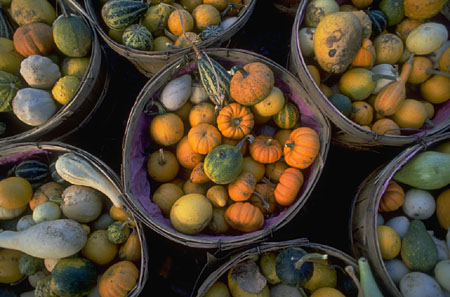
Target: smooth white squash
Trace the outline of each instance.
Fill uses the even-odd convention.
[[[105,175],[98,170],[85,158],[75,153],[66,153],[58,157],[55,163],[55,169],[60,176],[71,184],[85,186],[93,188],[101,192],[107,196],[116,207],[121,208],[123,207],[123,203],[120,198],[120,194],[111,182],[107,179]]]
[[[436,207],[435,199],[429,191],[418,189],[412,188],[405,192],[404,203],[402,206],[402,209],[407,216],[412,219],[425,220],[429,218],[434,214]]]
[[[191,94],[192,78],[189,73],[184,75],[180,76],[169,81],[162,91],[159,99],[162,104],[168,111],[172,111],[176,110],[185,104],[189,98]]]
[[[4,231],[0,232],[0,247],[22,251],[27,254],[39,258],[63,258],[73,255],[82,249],[87,240],[87,235],[81,224],[73,220],[67,219],[60,219],[58,220],[48,221],[32,226],[25,230],[21,231]]]
[[[434,278],[427,274],[418,271],[414,271],[407,274],[401,279],[399,286],[401,292],[404,297],[422,297],[427,296],[440,297],[444,297],[443,292],[440,286]]]

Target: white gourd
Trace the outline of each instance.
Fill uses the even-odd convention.
[[[49,273],[44,270],[46,269],[39,271],[29,276],[28,277],[28,281],[33,288],[36,288],[37,284],[38,281],[43,278],[47,276],[48,274]]]
[[[435,199],[434,198],[429,191],[418,189],[412,188],[405,192],[404,203],[402,206],[402,209],[407,216],[412,219],[425,220],[429,218],[434,214],[436,207]]]
[[[440,297],[444,297],[443,292],[440,286],[434,278],[427,274],[418,271],[414,271],[405,275],[401,280],[399,286],[401,292],[404,297],[422,297],[427,296]]]
[[[434,268],[434,275],[436,280],[445,290],[450,291],[450,260],[442,260],[437,263]]]
[[[298,34],[299,36],[299,43],[301,52],[303,56],[308,57],[313,57],[314,55],[314,35],[316,28],[310,27],[302,27],[304,28],[300,29]]]
[[[69,218],[77,221],[81,223],[88,223],[98,218],[102,211],[103,204],[102,201],[101,193],[93,188],[79,185],[71,185],[64,190],[62,195],[63,201],[61,205],[61,209],[64,215]]]
[[[32,88],[23,88],[18,91],[13,99],[12,104],[14,114],[23,122],[31,126],[38,126],[46,122],[54,115],[57,110],[57,107],[54,100],[49,92],[43,90]]]
[[[224,19],[223,19],[220,24],[220,26],[224,31],[226,30],[235,23],[238,19],[238,17],[229,17]]]
[[[398,69],[393,66],[394,65],[386,64],[379,64],[374,66],[371,70],[373,73],[381,75],[396,76],[398,82],[400,79],[398,72]],[[376,86],[374,90],[373,89],[372,94],[377,94],[385,87],[391,83],[395,82],[394,81],[390,79],[381,78],[376,80]]]
[[[60,219],[58,220],[48,221],[32,226],[25,230],[21,231],[4,231],[0,232],[0,247],[5,248],[18,250],[37,258],[64,258],[75,254],[81,250],[87,241],[87,235],[81,224],[73,220],[67,219]]]
[[[189,99],[191,103],[196,104],[197,104],[208,101],[209,99],[209,97],[205,89],[200,83],[194,82],[192,85],[191,94]]]
[[[406,234],[410,223],[409,219],[405,216],[397,216],[390,219],[386,222],[386,225],[394,229],[396,232],[402,239],[405,234]]]
[[[445,240],[441,240],[434,236],[434,232],[431,230],[427,230],[427,231],[430,235],[432,239],[436,245],[438,253],[438,261],[450,259],[449,258],[449,253],[446,242]]]
[[[21,231],[26,229],[36,224],[34,220],[33,219],[32,215],[25,215],[21,217],[17,223],[16,229],[17,231]]]
[[[56,203],[48,201],[45,202],[40,204],[36,206],[33,212],[32,216],[35,223],[38,224],[45,221],[49,221],[59,219],[61,216],[61,211],[59,207]]]
[[[377,213],[377,222],[376,220],[377,226],[380,225],[384,225],[384,221],[385,221],[383,217],[380,213]]]
[[[270,288],[270,297],[302,297],[302,296],[300,292],[296,287],[287,285],[282,283],[280,283]]]
[[[169,81],[162,91],[159,99],[162,104],[168,111],[172,111],[176,110],[185,104],[189,98],[191,94],[192,77],[188,73],[180,76]]]
[[[410,272],[410,271],[403,261],[401,259],[393,258],[395,259],[388,260],[384,262],[385,267],[389,275],[394,283],[398,285],[403,276]]]
[[[52,60],[47,57],[38,55],[31,55],[22,61],[20,68],[20,73],[29,86],[34,88],[43,89],[51,89],[56,82],[61,76],[61,74],[58,65],[53,62]]]
[[[120,194],[111,182],[107,179],[105,175],[98,170],[86,159],[80,155],[73,153],[66,153],[58,157],[55,163],[55,168],[58,174],[64,179],[70,183],[76,185],[80,185],[90,187],[99,191],[106,195],[116,207],[121,208],[123,207],[123,203],[120,198]]]

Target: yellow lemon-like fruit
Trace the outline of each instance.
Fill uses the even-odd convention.
[[[401,247],[401,239],[394,229],[388,226],[384,225],[377,225],[377,233],[378,243],[381,255],[384,260],[389,260],[394,258],[400,253]]]
[[[336,287],[337,283],[337,274],[335,269],[331,267],[328,267],[328,260],[318,260],[313,263],[314,270],[311,278],[304,286],[307,290],[314,291],[323,287],[328,287],[332,288]]]
[[[281,90],[277,87],[274,86],[268,96],[260,102],[254,105],[253,107],[255,112],[259,114],[261,116],[266,117],[271,116],[276,114],[281,110],[285,103],[285,99],[283,94]]]
[[[19,54],[15,49],[13,41],[9,39],[0,37],[0,70],[11,73],[11,74],[15,74],[19,73],[21,61],[25,58]]]
[[[164,216],[169,216],[171,208],[177,199],[184,195],[183,191],[178,185],[171,183],[164,183],[157,188],[152,197],[152,201],[159,206]]]
[[[89,66],[90,58],[88,57],[76,57],[72,58],[65,58],[62,63],[61,67],[61,71],[63,76],[75,76],[81,81],[83,78]]]
[[[192,235],[199,233],[208,225],[212,217],[213,210],[211,204],[207,198],[203,194],[192,193],[180,197],[173,205],[170,212],[170,220],[174,228],[178,231],[185,234]]]
[[[55,84],[52,89],[52,94],[55,100],[61,104],[63,105],[67,103],[73,96],[77,90],[80,83],[81,82],[79,78],[75,76],[70,75],[66,75],[66,76],[61,77]]]
[[[90,260],[99,265],[105,265],[111,262],[115,257],[118,251],[118,245],[115,244],[109,241],[107,237],[107,230],[96,230],[91,234],[87,240],[85,245],[81,251],[83,256]]]

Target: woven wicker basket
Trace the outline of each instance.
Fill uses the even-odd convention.
[[[184,55],[193,52],[192,46],[180,49],[174,49],[166,51],[141,51],[129,48],[112,40],[107,33],[106,27],[100,15],[100,1],[85,0],[85,6],[94,27],[106,43],[116,52],[127,59],[145,76],[150,77],[171,62]],[[203,48],[216,47],[220,46],[227,41],[243,27],[249,19],[256,5],[256,0],[243,0],[244,6],[240,11],[238,15],[238,19],[227,29],[217,36],[208,39],[197,44],[197,48]]]
[[[387,271],[378,246],[377,231],[377,216],[380,200],[389,183],[396,171],[405,164],[415,155],[442,142],[450,140],[450,133],[445,133],[429,141],[413,145],[404,150],[391,161],[386,164],[382,165],[371,173],[361,184],[353,201],[350,221],[351,241],[353,252],[356,258],[363,256],[368,259],[379,284],[381,285],[388,296],[403,297],[396,285],[390,277]],[[400,210],[390,213],[384,213],[387,221],[389,216],[399,215]]]
[[[240,262],[250,259],[254,259],[256,255],[260,255],[266,252],[278,252],[285,248],[296,247],[304,249],[309,252],[314,252],[322,254],[327,254],[330,262],[342,268],[349,265],[353,267],[356,275],[359,275],[359,270],[357,261],[355,259],[343,252],[330,246],[318,243],[312,243],[305,239],[297,239],[278,242],[265,242],[255,247],[239,252],[235,252],[233,256],[207,276],[198,289],[195,296],[199,297],[203,297],[215,282],[222,279],[226,279],[226,275],[229,270]]]
[[[132,209],[141,220],[154,231],[180,244],[195,248],[228,249],[249,244],[266,238],[290,221],[298,212],[310,195],[323,169],[329,146],[330,132],[329,123],[309,98],[301,87],[297,79],[287,70],[265,57],[248,51],[235,49],[208,49],[204,52],[223,65],[227,69],[236,64],[244,64],[256,61],[264,63],[272,69],[276,78],[274,83],[298,106],[302,119],[302,124],[316,130],[319,134],[321,147],[318,158],[305,172],[305,180],[296,202],[284,210],[277,216],[266,221],[262,229],[254,232],[233,236],[222,236],[201,234],[194,236],[189,236],[176,231],[171,225],[169,220],[163,217],[159,207],[151,202],[151,186],[147,177],[146,166],[147,155],[152,146],[146,130],[152,118],[144,113],[146,106],[152,99],[156,100],[158,95],[169,80],[184,73],[190,73],[196,70],[196,63],[195,56],[191,54],[171,64],[149,80],[140,93],[130,113],[123,143],[122,180]]]
[[[333,133],[332,137],[333,141],[339,145],[357,150],[385,146],[403,146],[421,141],[426,141],[435,135],[445,132],[450,126],[450,100],[436,107],[436,112],[433,118],[434,127],[430,128],[425,127],[413,134],[397,136],[379,134],[366,130],[362,127],[343,115],[327,98],[315,83],[306,66],[310,64],[317,64],[311,59],[303,57],[300,46],[299,37],[299,31],[301,28],[304,17],[305,9],[310,0],[302,0],[299,5],[292,29],[291,40],[291,48],[289,66],[289,70],[300,78],[302,84],[313,99],[320,107],[323,112],[329,119],[333,125]],[[337,1],[341,3],[345,1]]]
[[[21,161],[34,157],[46,158],[50,160],[55,158],[59,155],[70,152],[80,155],[90,163],[111,182],[114,187],[114,192],[123,193],[121,188],[119,179],[115,173],[104,163],[94,156],[83,150],[73,146],[60,142],[52,141],[54,142],[30,142],[14,143],[0,147],[0,167],[9,168]],[[136,297],[141,293],[147,281],[148,275],[148,249],[143,226],[132,214],[132,217],[136,225],[136,230],[140,240],[141,246],[141,259],[137,266],[140,271],[138,280],[135,286],[128,292],[127,297]],[[32,290],[27,282],[21,281],[13,291],[20,291],[18,295],[25,290]],[[119,196],[123,197],[124,193]]]
[[[0,139],[0,145],[19,142],[49,140],[58,140],[76,131],[85,125],[93,116],[105,97],[109,84],[109,76],[107,63],[105,53],[101,50],[100,42],[94,29],[90,26],[92,30],[92,43],[89,66],[76,92],[70,101],[63,106],[45,123],[39,126],[33,127],[27,125],[21,122],[12,112],[0,114],[0,122],[6,123],[6,133]],[[83,16],[83,9],[77,1],[73,0],[64,0],[71,13]],[[84,18],[87,24],[90,24],[87,19]]]

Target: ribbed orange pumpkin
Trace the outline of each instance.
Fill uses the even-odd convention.
[[[380,91],[375,100],[374,104],[374,108],[376,112],[383,116],[388,116],[392,115],[399,110],[405,100],[406,92],[405,86],[409,76],[412,70],[412,63],[414,55],[412,53],[408,61],[403,67],[400,76],[400,80],[392,83],[387,86]]]
[[[236,230],[244,232],[251,232],[255,231],[259,229],[263,226],[264,222],[264,217],[262,213],[259,208],[254,206],[248,202],[237,202],[230,205],[227,209],[225,213],[225,220],[230,227]]]
[[[379,205],[379,211],[382,212],[387,212],[394,211],[398,209],[403,205],[405,193],[402,187],[396,182],[392,180],[390,181],[389,181],[388,185],[384,193],[382,194]]]
[[[284,206],[288,206],[292,204],[295,200],[299,192],[302,185],[303,185],[304,179],[302,172],[298,169],[290,167],[286,169],[280,177],[280,180],[275,189],[274,193],[276,200],[278,204]]]
[[[234,100],[243,105],[250,106],[262,101],[271,91],[271,90],[274,85],[274,76],[272,71],[266,64],[259,62],[251,62],[242,67],[238,65],[234,66],[236,71],[231,80],[230,85],[230,94]]]
[[[351,65],[354,67],[361,67],[369,69],[373,67],[375,60],[375,49],[373,46],[372,42],[369,38],[365,38],[363,41],[361,48],[357,51],[356,55],[355,55]]]
[[[245,171],[240,174],[237,178],[228,185],[228,192],[229,196],[232,200],[237,202],[241,201],[245,201],[249,199],[253,193],[257,182],[255,177],[252,173]]]
[[[307,127],[301,127],[292,131],[284,147],[284,157],[287,164],[295,168],[304,169],[310,166],[314,161],[318,154],[320,147],[320,142],[319,137],[316,131],[311,128]]]
[[[189,131],[188,136],[188,140],[189,144],[194,152],[201,154],[206,154],[209,152],[215,147],[221,144],[221,135],[215,126],[206,123],[202,123],[192,127]]]
[[[50,54],[54,50],[55,44],[53,38],[52,28],[48,25],[44,23],[30,23],[21,26],[17,28],[13,36],[14,46],[17,52],[26,57],[33,55],[40,55],[44,56]]]
[[[276,205],[276,201],[274,193],[275,187],[272,185],[265,183],[260,183],[256,185],[255,190],[249,201],[255,206],[259,208],[264,215],[269,214],[274,212]]]
[[[246,135],[250,133],[254,126],[254,118],[253,114],[250,109],[244,106],[237,103],[231,103],[224,107],[219,113],[217,120],[218,129],[222,134],[225,137],[233,139],[242,139]]]
[[[254,142],[250,144],[249,149],[251,157],[256,161],[260,163],[266,164],[276,162],[281,158],[282,154],[282,148],[280,143],[275,139],[269,136],[260,135],[254,138]]]
[[[100,279],[98,284],[99,286],[98,290],[101,297],[125,297],[128,293],[136,284],[139,277],[139,271],[136,266],[133,262],[124,260],[116,263],[110,266],[102,275]]]

